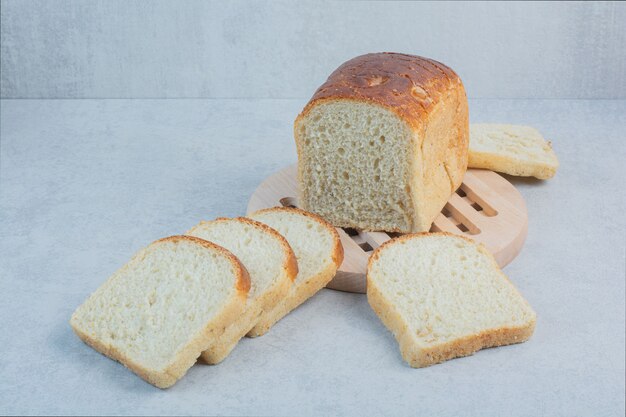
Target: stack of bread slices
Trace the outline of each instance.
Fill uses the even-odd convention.
[[[126,265],[116,272],[75,311],[70,321],[73,329],[82,340],[103,354],[120,362],[150,383],[161,388],[170,387],[200,358],[208,364],[217,364],[226,358],[242,337],[263,335],[279,320],[322,288],[332,279],[343,259],[343,249],[335,228],[318,216],[295,208],[276,207],[259,211],[247,217],[217,219],[200,223],[182,235],[164,238],[139,251]]]

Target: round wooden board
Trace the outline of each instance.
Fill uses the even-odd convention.
[[[485,245],[493,254],[499,265],[503,267],[513,260],[521,250],[527,234],[527,211],[524,199],[514,186],[497,173],[488,170],[468,169],[462,184],[452,196],[432,225],[430,231],[444,231],[468,237]],[[382,232],[364,232],[348,229],[337,228],[344,247],[344,260],[335,277],[326,287],[348,292],[365,293],[366,287],[365,277],[367,262],[373,250],[386,241],[399,235]],[[261,183],[250,198],[247,210],[248,214],[263,208],[279,206],[298,206],[297,165],[294,164],[270,176]]]

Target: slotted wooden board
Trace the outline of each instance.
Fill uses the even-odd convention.
[[[430,231],[444,231],[468,237],[484,244],[494,255],[499,265],[503,267],[515,258],[522,248],[527,232],[527,212],[524,199],[511,183],[496,173],[488,170],[468,169],[460,188],[451,197],[439,216],[435,219]],[[359,232],[354,230],[337,228],[343,243],[345,258],[336,276],[326,287],[349,292],[365,293],[366,287],[365,277],[367,262],[373,250],[388,240],[399,235],[382,232]],[[247,209],[248,213],[264,208],[279,206],[298,206],[297,165],[292,165],[270,176],[260,184],[251,197]]]

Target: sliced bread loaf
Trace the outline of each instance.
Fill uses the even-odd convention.
[[[457,357],[470,355],[479,349],[522,342],[527,340],[533,333],[536,317],[533,310],[499,268],[491,254],[483,247],[466,238],[446,233],[422,233],[399,237],[380,246],[370,258],[367,273],[367,297],[370,305],[387,328],[392,331],[399,344],[403,358],[413,367],[423,367]]]
[[[200,353],[209,346],[210,341],[235,319],[244,308],[250,283],[247,271],[233,255],[223,248],[203,240],[185,236],[173,236],[155,242],[138,252],[128,263],[115,273],[80,306],[75,311],[70,320],[71,326],[81,339],[98,351],[120,362],[144,379],[160,388],[165,388],[174,384],[195,362]]]
[[[279,320],[325,286],[334,276],[343,259],[343,250],[338,233],[333,226],[318,216],[295,208],[278,207],[258,211],[250,215],[250,218],[266,224],[275,229],[285,237],[293,249],[298,261],[299,271],[295,282],[288,294],[273,309],[264,312],[247,336],[254,337],[259,336],[265,333]]]
[[[487,169],[517,176],[533,176],[539,179],[548,179],[554,176],[558,168],[559,164],[550,142],[546,141],[536,129],[526,126],[498,124],[470,124],[469,167]]]
[[[209,364],[217,364],[226,358],[241,338],[245,336],[257,323],[262,313],[270,311],[287,296],[298,271],[297,259],[287,240],[276,231],[266,225],[247,218],[237,218],[231,219],[222,218],[212,221],[202,222],[190,230],[185,234],[194,236],[214,242],[226,248],[238,257],[250,274],[251,288],[246,308],[240,317],[227,327],[222,335],[216,338],[202,354],[202,359]]]
[[[464,87],[458,75],[446,65],[428,58],[397,53],[373,53],[356,57],[339,66],[319,88],[294,122],[294,133],[298,155],[299,204],[303,209],[316,213],[337,227],[348,227],[361,230],[409,233],[427,231],[454,191],[460,186],[467,167],[469,134],[468,104]]]

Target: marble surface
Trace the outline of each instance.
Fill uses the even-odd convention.
[[[67,322],[73,310],[136,250],[159,237],[182,232],[200,220],[244,214],[248,196],[265,176],[296,161],[291,123],[306,100],[1,100],[0,209],[0,316],[2,324],[0,335],[0,414],[125,415],[175,414],[180,415],[395,415],[624,416],[624,398],[626,202],[623,180],[626,173],[626,101],[476,100],[470,102],[472,121],[524,123],[537,127],[552,141],[562,166],[553,180],[511,179],[526,199],[529,213],[529,235],[521,254],[504,270],[538,312],[537,330],[530,342],[486,351],[425,369],[411,369],[401,359],[395,340],[373,313],[363,295],[324,290],[276,325],[265,337],[242,341],[225,363],[213,367],[196,365],[170,390],[155,389],[118,364],[89,349],[72,332]]]
[[[626,98],[626,2],[519,2],[468,1],[464,2],[417,1],[239,0],[132,1],[122,0],[1,0],[1,97],[6,98],[293,98],[309,96],[340,64],[357,55],[377,51],[395,51],[431,57],[449,65],[461,76],[470,97],[531,98]]]

